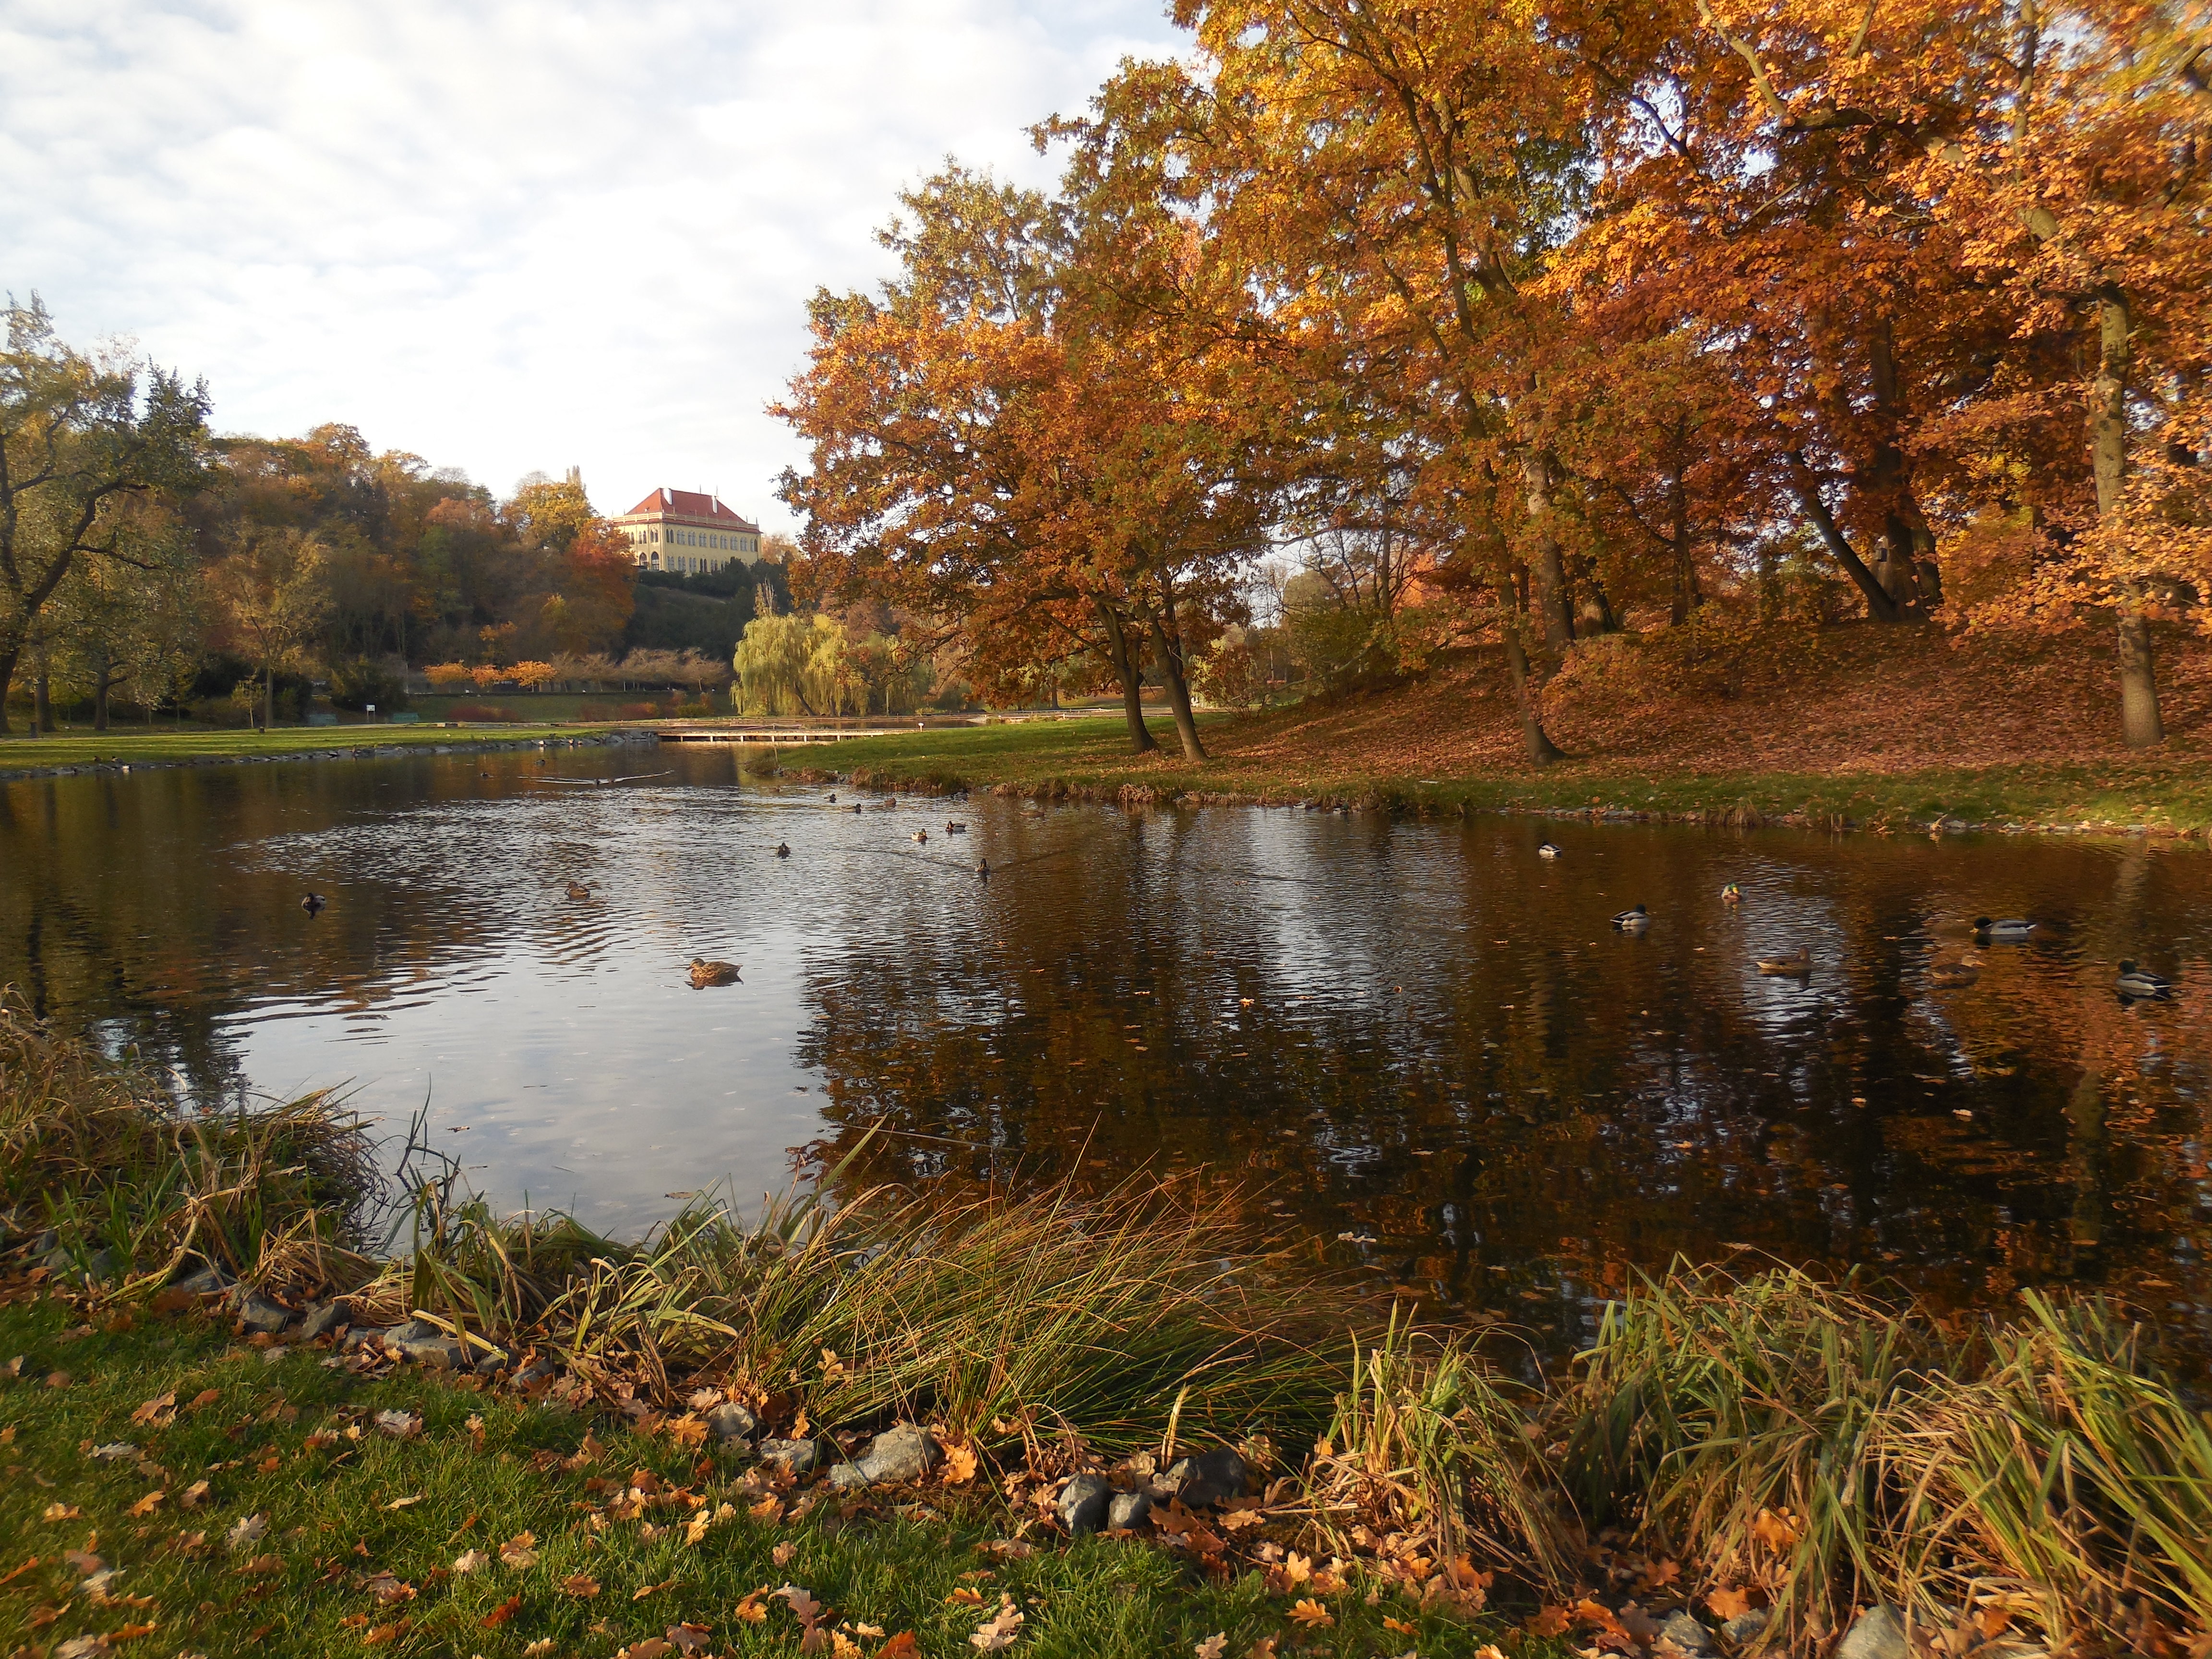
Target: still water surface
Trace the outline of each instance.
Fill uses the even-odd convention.
[[[2206,1109],[2212,1082],[2212,858],[2200,848],[2105,842],[1722,833],[1485,818],[1464,825],[1279,810],[1146,811],[859,796],[743,780],[732,753],[667,749],[399,758],[30,781],[0,786],[0,974],[46,1016],[156,1058],[203,1099],[341,1083],[394,1133],[417,1107],[497,1202],[566,1204],[601,1229],[634,1232],[716,1183],[750,1196],[882,1127],[869,1174],[1023,1182],[1206,1169],[1249,1182],[1254,1212],[1331,1260],[1460,1309],[1571,1339],[1630,1267],[1757,1252],[1874,1269],[1947,1306],[2002,1305],[2022,1286],[2072,1281],[2120,1288],[2201,1355],[2212,1352]],[[1995,949],[1972,988],[1936,988],[1926,969],[1984,914],[2038,918],[2033,944]],[[2124,1005],[2112,987],[2125,956],[2178,981],[2171,1001]],[[695,954],[743,963],[741,985],[694,992],[684,970]],[[1808,979],[1763,978],[1751,958],[1805,945]],[[1641,938],[1611,931],[1611,914],[1641,901],[1656,919]]]

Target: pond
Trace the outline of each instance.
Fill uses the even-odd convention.
[[[2212,1080],[2212,857],[2195,843],[1725,832],[1487,817],[1462,823],[1285,809],[1152,810],[885,797],[746,779],[732,751],[629,748],[212,768],[0,785],[0,975],[48,1018],[156,1059],[203,1100],[340,1084],[395,1136],[416,1109],[497,1203],[568,1206],[598,1228],[633,1233],[712,1186],[748,1199],[868,1141],[852,1175],[1012,1185],[1204,1171],[1244,1184],[1254,1218],[1330,1264],[1416,1290],[1429,1305],[1571,1341],[1633,1267],[1774,1257],[1866,1267],[1948,1308],[2006,1305],[2023,1286],[2079,1282],[2121,1291],[2200,1357],[2212,1352],[2205,1108]],[[1982,914],[2037,919],[2030,943],[1992,947],[1972,986],[1930,981]],[[2124,1002],[2113,982],[2125,957],[2176,980],[2170,1000]],[[695,991],[685,975],[694,955],[742,963],[740,983]],[[1753,959],[1804,947],[1808,976],[1764,976]],[[1654,919],[1641,935],[1614,932],[1607,918],[1641,902]]]

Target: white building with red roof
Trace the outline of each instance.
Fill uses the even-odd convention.
[[[690,574],[723,569],[733,562],[757,562],[760,556],[760,529],[708,494],[660,489],[626,513],[608,520],[629,542],[640,568]]]

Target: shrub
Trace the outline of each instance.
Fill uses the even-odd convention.
[[[502,706],[489,705],[471,701],[465,701],[454,704],[447,712],[447,719],[457,721],[486,723],[515,723],[521,718]]]

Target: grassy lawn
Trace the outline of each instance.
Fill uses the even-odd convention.
[[[170,762],[283,755],[373,745],[419,746],[470,742],[580,736],[605,730],[604,726],[501,726],[489,725],[454,727],[410,725],[285,727],[265,732],[250,729],[151,729],[118,726],[107,732],[71,731],[35,738],[19,734],[0,738],[0,775],[19,769],[108,762]]]
[[[1013,1651],[1040,1656],[1187,1656],[1218,1633],[1226,1659],[1273,1654],[1470,1656],[1500,1637],[1528,1659],[1565,1648],[1422,1608],[1395,1587],[1371,1599],[1363,1579],[1321,1597],[1273,1593],[1257,1571],[1210,1577],[1186,1558],[1145,1542],[1036,1538],[976,1479],[838,1501],[826,1487],[808,1495],[726,1454],[688,1446],[613,1414],[594,1419],[410,1370],[388,1377],[358,1376],[313,1347],[258,1351],[200,1312],[110,1314],[92,1325],[58,1299],[0,1307],[0,1651],[46,1655],[97,1635],[126,1655],[355,1653],[508,1656],[709,1654],[974,1655],[971,1638],[1012,1600],[1023,1616]],[[781,1586],[821,1604],[815,1646]],[[420,1421],[404,1440],[379,1426],[386,1413]],[[1331,1623],[1293,1619],[1297,1600],[1317,1602]],[[502,1561],[510,1543],[535,1559]]]
[[[1119,716],[1076,722],[1042,721],[849,740],[787,758],[786,764],[864,770],[888,783],[978,787],[1006,784],[1022,790],[1150,788],[1164,797],[1195,790],[1278,799],[1328,798],[1432,811],[1507,809],[1629,811],[1669,816],[1723,816],[1747,806],[1767,819],[1793,813],[1898,827],[1947,814],[1976,823],[2122,826],[2137,823],[2185,831],[2212,827],[2212,771],[2201,760],[2156,758],[1860,772],[1672,771],[1644,766],[1580,761],[1547,770],[1414,778],[1363,766],[1358,752],[1294,769],[1238,754],[1239,717],[1218,715],[1201,719],[1216,758],[1200,766],[1182,760],[1171,726],[1164,719],[1151,723],[1162,752],[1145,758],[1130,756]]]

